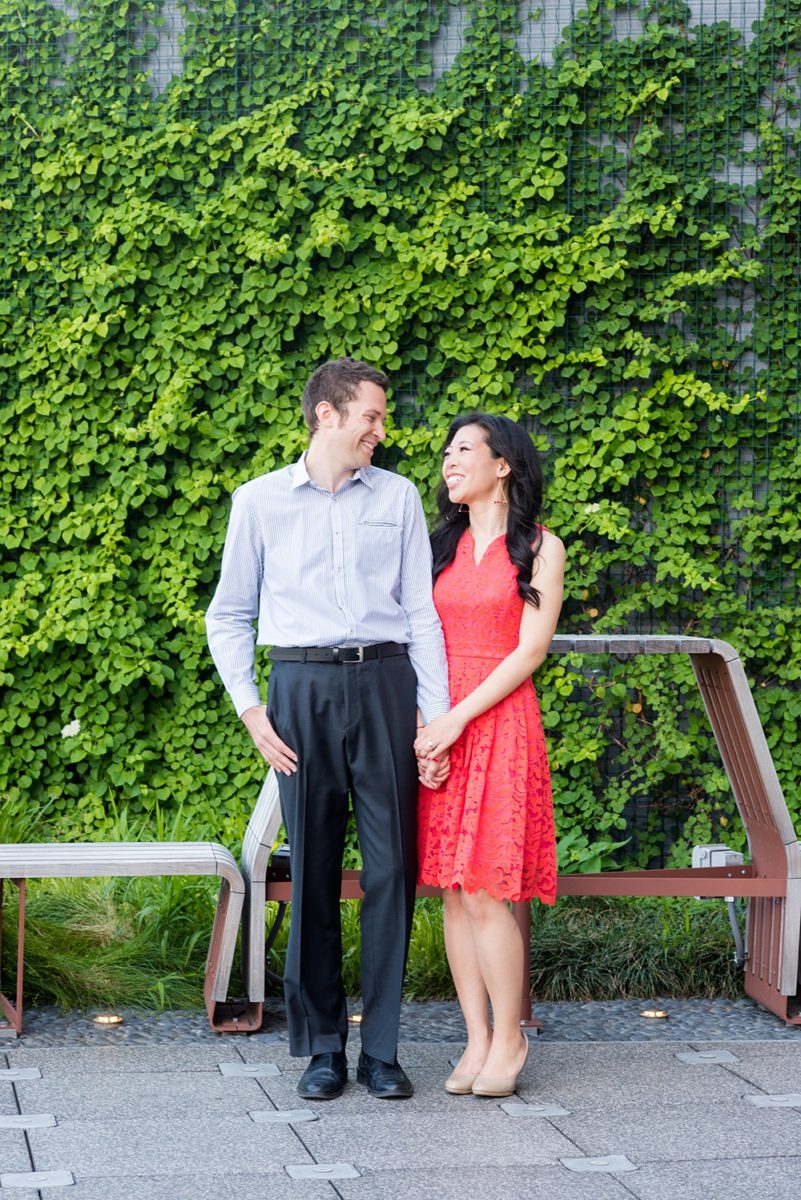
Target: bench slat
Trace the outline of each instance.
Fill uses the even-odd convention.
[[[42,843],[0,844],[0,878],[58,878],[104,876],[213,875],[225,877],[234,891],[244,893],[244,885],[234,857],[225,847],[214,843]]]

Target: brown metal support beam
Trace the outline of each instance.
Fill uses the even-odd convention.
[[[766,878],[755,876],[750,866],[737,867],[685,868],[670,870],[613,871],[594,874],[562,874],[558,876],[558,896],[602,895],[617,896],[699,896],[703,897],[746,896],[781,897],[787,894],[787,878]],[[363,895],[359,882],[359,871],[343,871],[340,899],[361,899]],[[291,901],[291,881],[267,881],[266,899],[276,901]],[[417,888],[417,897],[441,895],[440,889],[426,885]]]
[[[744,897],[783,897],[787,895],[787,877],[756,877],[751,866],[716,868],[685,868],[672,870],[614,871],[592,874],[558,875],[558,896],[662,896],[718,898],[727,896]]]
[[[14,883],[19,889],[18,925],[15,1000],[13,1004],[4,993],[0,990],[0,1008],[7,1020],[0,1023],[0,1035],[16,1037],[22,1033],[22,1017],[25,927],[25,905],[26,883],[25,879],[16,879],[4,880],[0,877],[0,986],[2,982],[2,927],[4,892],[4,882]]]

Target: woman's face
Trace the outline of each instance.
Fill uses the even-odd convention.
[[[442,471],[451,503],[472,505],[478,502],[491,500],[497,495],[499,478],[508,475],[509,469],[504,459],[493,456],[488,445],[485,432],[480,426],[471,424],[460,428],[444,452]]]

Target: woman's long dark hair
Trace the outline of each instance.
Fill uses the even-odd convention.
[[[511,471],[505,478],[507,506],[506,546],[510,559],[517,569],[518,591],[524,601],[539,608],[540,594],[531,584],[533,564],[542,540],[538,521],[542,500],[542,475],[538,456],[529,436],[522,426],[505,417],[473,411],[456,418],[451,425],[443,449],[448,448],[459,430],[469,425],[476,425],[484,432],[492,457],[505,459]],[[431,535],[434,580],[454,559],[458,543],[469,522],[469,511],[459,512],[459,505],[451,503],[445,482],[441,481],[437,490],[436,498],[441,520]]]

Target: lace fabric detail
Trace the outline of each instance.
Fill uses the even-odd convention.
[[[496,898],[513,901],[537,898],[552,905],[556,896],[556,852],[550,777],[538,702],[531,680],[527,680],[494,707],[471,722],[451,749],[451,774],[442,788],[434,790],[421,786],[419,796],[419,882],[444,888],[462,887],[468,893],[483,889]],[[459,543],[454,561],[439,575],[433,594],[444,629],[452,700],[454,705],[479,685],[517,645],[523,602],[517,591],[516,570],[508,556],[503,536],[490,544],[479,564],[473,562],[474,541],[467,530]]]

